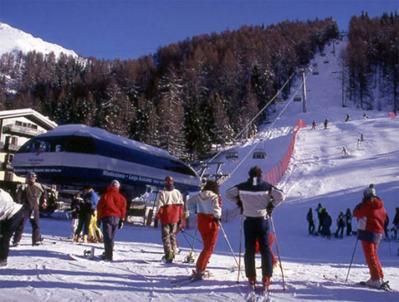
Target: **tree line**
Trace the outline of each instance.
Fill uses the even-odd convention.
[[[307,65],[317,51],[322,51],[328,41],[338,37],[338,29],[334,20],[329,18],[323,20],[284,22],[269,26],[244,26],[237,30],[196,36],[189,39],[160,48],[155,54],[132,60],[99,60],[95,58],[75,58],[62,55],[57,59],[54,54],[45,55],[35,52],[3,55],[0,60],[0,94],[0,105],[2,109],[33,108],[60,124],[80,123],[100,127],[115,133],[152,145],[160,147],[185,160],[195,160],[210,153],[212,145],[228,143],[275,93],[298,67]],[[256,122],[248,132],[256,131]],[[283,95],[288,96],[289,84]],[[261,118],[267,118],[267,111]]]
[[[365,12],[360,15],[351,18],[348,36],[349,43],[343,57],[343,61],[345,66],[345,75],[347,79],[346,93],[349,99],[364,110],[381,109],[384,104],[388,104],[395,113],[399,108],[399,16],[396,12],[391,14],[385,13],[380,17],[370,18]]]

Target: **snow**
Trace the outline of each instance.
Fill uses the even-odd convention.
[[[56,44],[49,43],[33,36],[18,29],[12,27],[7,24],[0,22],[0,56],[6,53],[11,53],[20,51],[25,54],[32,51],[40,52],[44,54],[54,53],[57,58],[62,53],[69,56],[78,57],[78,56],[74,51],[66,49]]]
[[[240,161],[253,146],[248,142],[242,146],[235,146],[240,155],[238,161],[228,162],[223,168],[226,173],[233,171],[240,163],[239,169],[223,184],[222,191],[231,185],[246,179],[248,168],[256,164],[261,166],[265,171],[279,161],[289,142],[296,119],[304,119],[308,126],[299,131],[294,154],[287,173],[278,185],[288,194],[287,200],[275,210],[273,215],[286,283],[286,291],[282,290],[282,278],[279,268],[275,269],[271,287],[272,301],[398,301],[399,295],[349,285],[355,282],[368,279],[368,271],[360,246],[357,246],[348,284],[344,283],[356,240],[354,236],[341,239],[316,237],[307,235],[306,213],[311,206],[314,210],[318,202],[326,207],[334,221],[331,231],[335,231],[335,221],[339,212],[355,206],[361,200],[363,188],[375,182],[377,193],[384,201],[391,219],[398,204],[399,176],[399,119],[389,119],[386,112],[368,111],[368,119],[363,119],[363,112],[353,108],[341,108],[341,81],[335,72],[339,65],[335,56],[327,48],[328,64],[323,64],[323,57],[315,57],[319,65],[319,75],[309,75],[307,79],[308,103],[307,113],[302,113],[302,103],[292,102],[271,129],[266,126],[253,143],[267,151],[267,157],[263,160],[254,160],[250,155],[241,165]],[[0,269],[0,301],[172,301],[246,301],[245,282],[237,283],[237,272],[230,272],[235,263],[221,231],[216,248],[208,267],[213,275],[209,280],[194,283],[173,289],[171,281],[180,276],[188,276],[194,265],[181,263],[189,250],[195,231],[191,229],[177,235],[182,251],[175,264],[167,265],[160,263],[163,252],[160,229],[129,225],[118,232],[115,247],[115,260],[111,263],[86,260],[72,260],[68,254],[83,255],[84,250],[95,245],[97,255],[102,252],[102,244],[76,244],[59,239],[70,235],[69,220],[42,219],[42,232],[45,238],[45,244],[38,247],[30,247],[30,225],[26,227],[22,245],[11,250],[8,266]],[[399,262],[397,241],[382,241],[379,250],[385,276],[393,288],[399,290]],[[223,225],[236,254],[239,248],[240,219],[236,219]],[[322,129],[322,123],[326,117],[329,121],[328,129]],[[356,142],[362,133],[365,139],[361,146]],[[342,156],[343,145],[347,148],[350,156]],[[311,130],[311,123],[314,119],[318,125],[316,130]],[[351,121],[343,122],[347,112],[351,117]],[[232,207],[231,203],[225,200],[224,207]],[[197,253],[201,246],[197,241],[195,247]]]

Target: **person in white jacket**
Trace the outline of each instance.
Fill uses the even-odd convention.
[[[269,221],[273,208],[285,199],[283,192],[272,185],[266,182],[262,178],[262,171],[259,166],[254,166],[249,171],[249,179],[245,182],[239,184],[227,190],[226,195],[229,200],[235,201],[242,211],[243,216],[245,217],[244,224],[245,248],[244,262],[246,275],[251,286],[255,286],[256,280],[255,254],[256,248],[256,243],[258,241],[261,255],[262,271],[262,283],[265,290],[269,287],[273,270],[272,259],[272,255],[268,238],[269,236]]]
[[[23,218],[23,206],[14,202],[10,194],[0,188],[0,221],[1,225],[0,238],[0,267],[7,265],[7,260],[9,253],[10,239],[17,227],[21,222]]]
[[[219,229],[219,222],[221,218],[222,211],[221,206],[221,199],[219,193],[219,187],[216,181],[208,180],[200,193],[194,196],[187,201],[187,208],[188,212],[184,215],[188,217],[190,213],[196,213],[197,217],[198,229],[201,235],[203,242],[203,249],[196,263],[196,269],[193,273],[193,277],[198,278],[203,278],[206,270],[207,265],[215,247],[217,240]]]

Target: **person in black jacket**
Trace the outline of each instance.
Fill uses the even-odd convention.
[[[228,189],[226,195],[228,199],[236,202],[238,206],[242,208],[242,212],[245,217],[243,226],[245,242],[245,250],[244,259],[246,276],[251,286],[254,287],[256,282],[256,270],[255,261],[256,243],[258,241],[261,255],[262,277],[262,283],[265,290],[269,287],[273,271],[272,260],[272,255],[268,238],[269,234],[269,221],[273,208],[285,199],[283,192],[270,184],[262,180],[262,171],[259,166],[254,166],[249,171],[249,179]]]
[[[75,242],[79,242],[81,232],[82,232],[83,229],[83,242],[87,242],[88,238],[89,228],[92,215],[94,211],[92,202],[90,198],[85,198],[81,204],[79,208],[78,215],[78,224],[77,228],[75,232],[74,240]],[[82,189],[86,190],[86,186]]]
[[[343,234],[345,226],[345,218],[343,212],[341,211],[337,219],[337,229],[335,233],[335,237],[338,238],[343,238]]]
[[[346,235],[349,236],[353,235],[352,234],[352,214],[350,209],[348,208],[345,214],[346,231]]]
[[[313,235],[315,230],[314,220],[313,219],[312,208],[309,208],[309,210],[307,214],[306,218],[308,222],[308,231],[309,235]]]
[[[71,222],[72,234],[72,238],[74,238],[78,226],[79,218],[79,213],[81,204],[83,204],[83,200],[80,192],[77,192],[72,199],[71,204],[70,212],[71,216]]]

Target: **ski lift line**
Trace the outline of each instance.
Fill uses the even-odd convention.
[[[260,140],[256,143],[254,145],[250,150],[244,157],[236,166],[230,174],[220,182],[220,186],[222,184],[234,174],[248,157],[257,148],[261,141],[262,142],[264,143],[267,139],[269,139],[272,133],[272,131],[270,131],[264,140]],[[270,128],[272,129],[277,121],[287,109],[289,105],[293,102],[294,97],[299,90],[302,89],[303,83],[303,81],[297,88],[287,103],[277,116],[269,127]],[[305,80],[306,78],[308,76],[305,76]]]
[[[234,138],[233,140],[237,140],[242,134],[245,130],[247,130],[254,120],[277,98],[278,94],[279,95],[295,74],[295,72],[290,75],[290,76],[280,89],[277,92],[254,117],[250,120],[244,128],[244,129],[239,132]],[[205,163],[208,163],[212,161],[220,155],[223,151],[224,150],[222,150],[217,153],[210,159]]]

